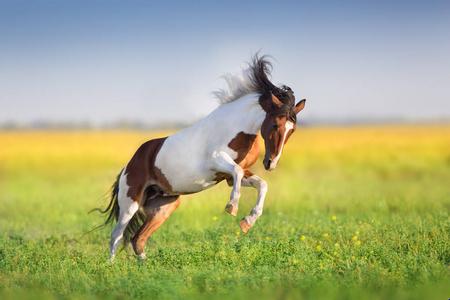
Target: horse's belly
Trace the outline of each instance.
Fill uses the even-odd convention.
[[[171,186],[173,192],[179,194],[183,194],[194,193],[199,192],[208,188],[216,184],[215,175],[212,171],[185,169],[174,170],[174,168],[170,168],[166,167],[162,167],[161,171],[167,179]]]
[[[168,147],[164,148],[163,145],[155,160],[155,165],[161,172],[167,180],[171,187],[173,193],[183,194],[199,192],[212,186],[217,183],[215,172],[209,169],[204,160],[194,154],[187,151],[174,151]]]

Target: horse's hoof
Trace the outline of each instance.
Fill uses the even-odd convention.
[[[243,233],[246,234],[247,234],[251,227],[252,227],[251,223],[250,225],[244,217],[240,222],[240,227]]]
[[[237,216],[238,209],[237,205],[235,206],[231,204],[227,204],[225,208],[225,211],[231,215],[233,216]]]

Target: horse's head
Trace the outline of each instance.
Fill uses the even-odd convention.
[[[260,103],[266,112],[266,116],[261,127],[261,134],[264,140],[265,146],[265,155],[263,163],[266,170],[273,170],[276,166],[281,156],[284,145],[295,130],[296,126],[296,115],[304,108],[306,100],[304,99],[295,104],[295,98],[292,91],[289,87],[284,86],[283,89],[279,89],[275,95],[271,92],[267,92],[260,97]]]

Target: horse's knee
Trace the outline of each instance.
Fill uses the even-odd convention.
[[[268,189],[268,185],[266,181],[262,179],[259,182],[258,188],[260,192],[261,193],[265,193],[263,194],[267,193]]]

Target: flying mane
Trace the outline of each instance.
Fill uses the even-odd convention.
[[[236,75],[232,74],[227,74],[223,76],[227,84],[227,88],[212,92],[220,102],[222,104],[232,102],[250,93],[258,93],[262,95],[270,93],[277,97],[284,105],[273,112],[275,113],[282,114],[287,113],[292,121],[296,123],[296,115],[293,110],[295,103],[295,98],[294,93],[291,88],[285,85],[278,87],[273,84],[269,79],[273,65],[268,61],[267,56],[261,56],[255,55],[250,63],[248,68],[242,71],[241,74]]]
[[[270,76],[272,68],[272,64],[268,61],[267,56],[261,56],[255,55],[252,60],[247,69],[242,70],[241,74],[226,74],[222,76],[226,82],[227,88],[218,90],[213,93],[221,104],[232,102],[250,93],[258,93],[263,94],[278,89],[274,84],[272,84],[268,77]]]

